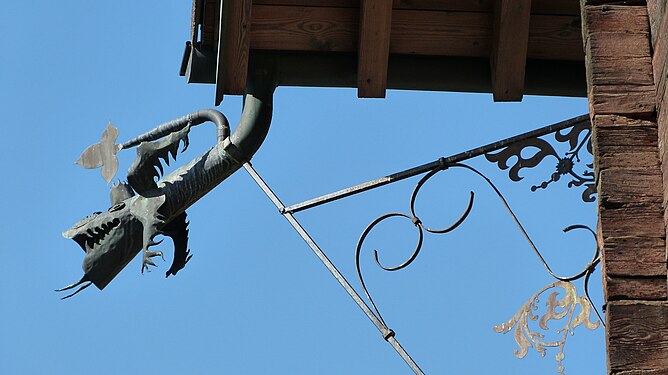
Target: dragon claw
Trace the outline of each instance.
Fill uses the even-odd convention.
[[[146,272],[151,272],[149,268],[149,266],[156,266],[156,265],[151,258],[158,256],[160,256],[163,260],[164,262],[164,257],[162,252],[160,251],[154,251],[144,250],[143,252],[142,269],[142,273],[146,270],[148,271]]]
[[[164,240],[164,239],[159,241],[151,240],[150,240],[147,247],[150,247],[155,246],[161,244]],[[158,251],[160,254],[162,257],[162,253]],[[164,260],[164,257],[163,258]]]
[[[182,138],[183,144],[182,153],[186,151],[189,146],[189,139],[186,132],[186,134],[183,139]]]

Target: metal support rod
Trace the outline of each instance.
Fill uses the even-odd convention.
[[[424,375],[424,373],[396,339],[394,332],[390,329],[381,321],[377,317],[331,261],[327,257],[325,254],[291,213],[286,210],[284,205],[276,195],[254,169],[251,164],[248,162],[243,165],[246,170],[253,179],[275,205],[279,211],[287,220],[325,266],[344,289],[376,327],[386,341],[390,343],[391,345],[412,370],[417,374]]]
[[[543,136],[564,129],[571,127],[583,122],[590,123],[589,115],[583,115],[557,123],[525,133],[447,157],[443,157],[432,162],[360,184],[299,203],[284,208],[283,213],[294,213],[366,191],[421,174],[428,172],[441,166],[464,161],[491,152],[498,150],[520,141],[527,139]]]

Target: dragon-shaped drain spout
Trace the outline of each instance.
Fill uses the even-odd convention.
[[[261,71],[250,78],[241,119],[234,133],[230,135],[229,123],[223,114],[214,110],[202,110],[161,125],[134,139],[119,145],[114,143],[119,131],[110,123],[104,133],[100,142],[86,149],[77,163],[87,168],[102,168],[103,176],[108,183],[113,177],[118,165],[115,154],[123,150],[137,146],[137,156],[128,171],[127,183],[119,183],[111,188],[111,208],[104,212],[97,212],[85,218],[63,233],[64,237],[72,239],[79,244],[86,254],[83,263],[84,275],[79,281],[56,291],[64,291],[80,286],[75,292],[64,297],[68,298],[93,284],[101,290],[142,250],[142,272],[155,264],[151,258],[164,255],[159,251],[150,249],[159,244],[154,240],[157,235],[172,237],[175,246],[173,262],[165,276],[174,275],[185,266],[191,256],[188,247],[188,224],[185,210],[236,171],[253,156],[265,138],[271,121],[273,92],[276,86],[273,77],[266,71]],[[214,122],[219,130],[216,144],[207,152],[163,177],[163,163],[169,165],[171,158],[176,159],[179,147],[188,148],[188,135],[194,126],[208,121]]]

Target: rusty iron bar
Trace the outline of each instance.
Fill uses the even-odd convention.
[[[589,115],[585,114],[580,116],[499,141],[447,157],[438,158],[438,160],[360,184],[305,201],[284,208],[280,213],[294,213],[308,209],[379,187],[395,182],[431,171],[442,166],[460,162],[495,151],[524,140],[539,137],[559,131],[576,125],[583,122],[590,122]]]
[[[250,176],[258,185],[287,220],[344,289],[360,308],[379,331],[383,337],[397,352],[415,374],[424,375],[424,373],[417,364],[395,338],[395,333],[377,316],[374,313],[326,255],[296,219],[292,213],[286,210],[284,205],[277,196],[255,170],[248,161],[243,166]]]

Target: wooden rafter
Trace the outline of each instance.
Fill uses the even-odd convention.
[[[494,15],[494,24],[492,40],[492,50],[490,56],[493,97],[495,101],[520,101],[523,97],[525,69],[527,55],[529,32],[529,24],[531,8],[531,0],[496,0]]]
[[[250,31],[252,0],[221,0],[220,15],[216,80],[216,93],[215,104],[219,105],[225,94],[242,95],[245,91],[250,43]]]
[[[392,0],[361,0],[360,15],[358,61],[358,97],[375,98],[384,98],[387,84],[387,72],[389,55],[392,12]]]

